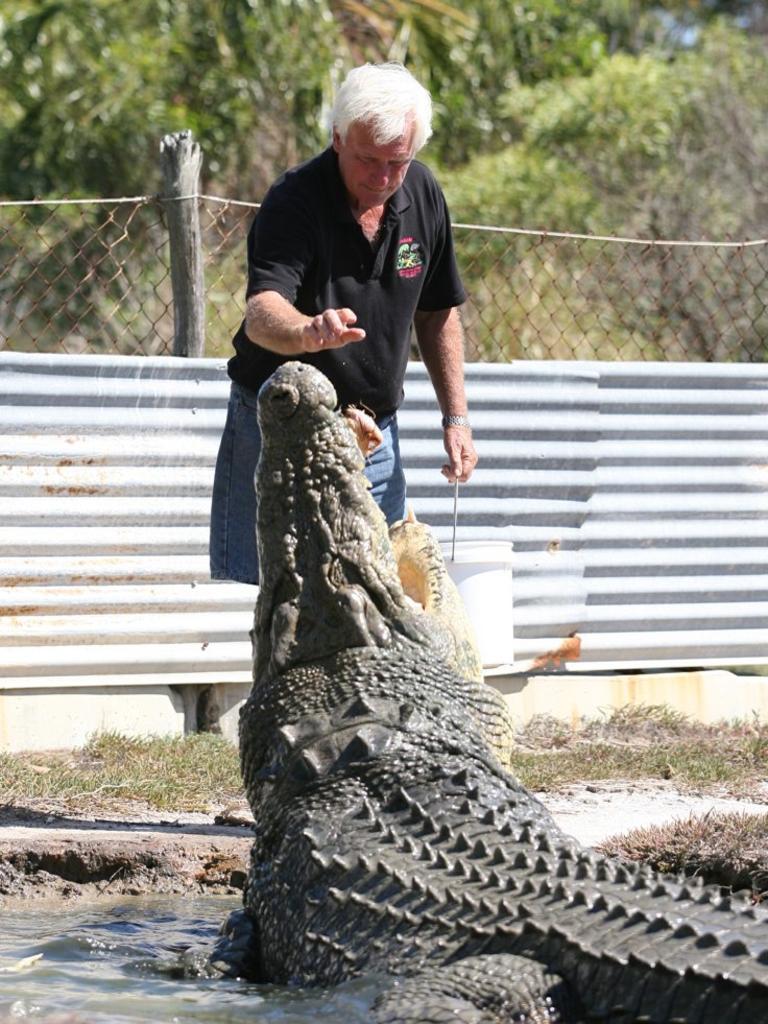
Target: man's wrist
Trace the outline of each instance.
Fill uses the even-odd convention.
[[[470,427],[470,422],[468,417],[464,415],[444,415],[442,418],[442,425],[443,429],[450,427]]]

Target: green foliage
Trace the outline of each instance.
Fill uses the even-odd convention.
[[[434,62],[422,69],[436,99],[436,111],[440,126],[435,147],[442,161],[451,166],[461,165],[474,153],[487,149],[496,150],[513,140],[513,127],[504,111],[502,101],[507,92],[522,83],[530,83],[588,73],[595,67],[605,52],[605,39],[593,17],[598,5],[592,0],[527,0],[477,0],[471,5],[475,18],[474,30],[451,47],[450,61]]]
[[[91,203],[80,205],[6,207],[0,234],[0,278],[8,301],[0,305],[0,336],[9,350],[77,353],[82,351],[153,355],[162,350],[162,337],[173,337],[172,298],[169,275],[167,229],[158,203],[117,204]]]
[[[765,121],[763,98],[768,92],[768,59],[763,48],[739,33],[718,27],[704,34],[698,48],[670,60],[647,53],[635,58],[621,53],[601,61],[592,74],[514,89],[505,95],[505,117],[515,126],[516,143],[498,155],[477,157],[445,181],[457,216],[479,213],[478,198],[487,204],[494,183],[502,183],[492,203],[494,219],[531,226],[544,222],[549,228],[603,232],[641,232],[661,238],[659,216],[665,206],[664,232],[684,221],[689,229],[696,225],[702,233],[737,235],[750,225],[764,223],[768,207],[765,190],[748,188],[768,153],[768,126]]]
[[[158,143],[164,133],[191,127],[208,157],[204,176],[250,191],[254,185],[247,179],[263,164],[291,162],[318,145],[317,112],[326,89],[334,35],[324,0],[137,0],[129,5],[107,0],[10,0],[0,21],[3,49],[0,95],[0,178],[2,194],[20,199],[38,195],[120,195],[152,192],[158,190]],[[257,173],[257,185],[264,188],[267,178]],[[329,31],[317,31],[325,20]]]
[[[326,137],[322,121],[333,85],[351,65],[366,59],[402,58],[433,91],[437,122],[425,159],[438,165],[456,221],[654,239],[762,237],[768,220],[768,125],[764,111],[768,85],[765,5],[728,0],[455,0],[182,0],[5,0],[0,20],[0,193],[9,198],[154,194],[161,189],[158,148],[164,133],[189,127],[204,150],[202,190],[258,201],[278,171],[317,151]],[[768,321],[764,296],[767,250],[699,250],[581,245],[541,237],[457,233],[457,249],[472,299],[467,312],[471,359],[524,357],[768,359]],[[162,221],[140,228],[117,213],[104,225],[101,210],[68,210],[56,216],[62,233],[57,254],[45,248],[55,230],[38,211],[0,226],[0,284],[11,300],[0,319],[0,336],[16,347],[104,346],[114,351],[154,351],[167,297]],[[227,351],[242,292],[243,256],[214,241],[208,298],[216,351]],[[95,269],[111,267],[115,266],[101,287]]]
[[[620,53],[601,61],[590,75],[520,87],[507,93],[504,110],[519,140],[499,153],[480,155],[460,169],[442,175],[455,220],[654,239],[759,238],[768,219],[768,194],[761,171],[768,157],[768,126],[764,114],[764,96],[768,94],[768,58],[763,47],[740,33],[717,24],[702,34],[698,46],[671,59],[647,54],[634,57]],[[491,290],[497,307],[503,309],[513,355],[571,355],[600,358],[617,350],[620,358],[765,359],[768,355],[768,317],[760,289],[768,268],[765,247],[751,250],[625,247],[621,250],[588,243],[576,250],[564,243],[521,241],[502,256],[477,238],[467,261],[471,294]],[[494,344],[494,324],[475,341],[481,355]],[[557,316],[570,312],[565,329]],[[532,284],[521,289],[520,273]]]

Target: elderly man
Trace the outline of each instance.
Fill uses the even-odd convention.
[[[212,511],[210,553],[212,578],[258,583],[253,476],[260,446],[255,393],[278,366],[290,358],[309,362],[327,374],[369,451],[365,469],[375,498],[390,525],[405,515],[406,488],[399,450],[396,412],[402,400],[412,325],[439,402],[448,461],[441,469],[449,481],[467,481],[477,461],[467,414],[463,367],[463,341],[458,307],[466,299],[454,256],[449,215],[443,195],[430,170],[413,158],[431,135],[431,100],[428,92],[398,63],[355,67],[341,85],[332,114],[332,144],[323,153],[282,175],[270,189],[249,234],[246,316],[234,339],[235,354],[227,366],[232,384],[227,420],[217,460]]]

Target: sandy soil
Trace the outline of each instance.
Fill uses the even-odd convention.
[[[624,785],[614,781],[569,786],[567,790],[556,794],[539,794],[562,828],[587,845],[595,845],[611,836],[625,833],[634,829],[705,814],[711,811],[738,811],[757,814],[768,812],[768,788],[763,790],[758,801],[747,801],[721,796],[680,792],[671,784],[662,780],[648,780]]]
[[[84,897],[192,892],[237,893],[243,886],[251,843],[250,814],[245,804],[229,807],[214,815],[188,814],[170,817],[133,804],[124,804],[77,814],[57,807],[6,808],[0,811],[0,904],[9,900],[51,897],[74,899]],[[613,782],[573,786],[558,794],[538,794],[567,832],[589,846],[634,828],[719,810],[768,811],[768,792],[762,802],[746,802],[718,796],[683,794],[666,781],[624,784]]]

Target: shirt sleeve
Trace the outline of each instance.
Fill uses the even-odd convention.
[[[312,226],[308,214],[291,190],[283,183],[273,186],[265,198],[248,234],[247,245],[248,273],[246,298],[260,292],[274,290],[293,304],[312,259],[314,251]]]
[[[443,193],[438,189],[436,207],[434,247],[418,303],[418,309],[427,312],[431,312],[460,305],[466,300],[466,293],[460,275],[455,254],[449,211]]]

